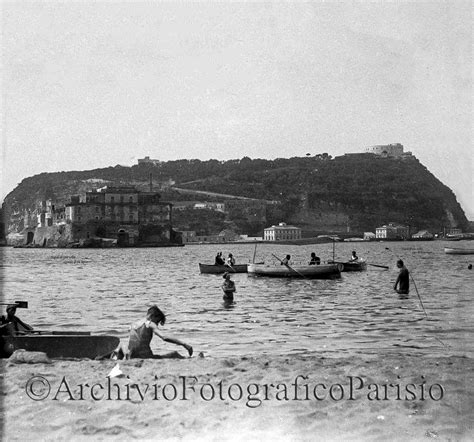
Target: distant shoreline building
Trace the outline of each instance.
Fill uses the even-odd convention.
[[[301,239],[301,235],[302,229],[298,227],[293,226],[289,226],[285,223],[281,222],[276,226],[274,225],[268,228],[264,228],[264,235],[263,237],[264,241],[271,241],[292,240]]]
[[[24,218],[24,227],[21,233],[11,238],[11,243],[31,247],[72,247],[153,246],[182,245],[181,235],[172,228],[172,203],[161,201],[161,194],[154,192],[142,192],[131,186],[122,186],[118,187],[105,187],[87,192],[83,195],[73,195],[67,204],[58,204],[50,199],[40,202],[34,211],[26,210]]]
[[[70,202],[66,204],[65,214],[66,222],[73,225],[73,240],[87,239],[93,237],[116,238],[119,245],[134,245],[146,243],[159,243],[173,241],[172,218],[172,203],[162,202],[160,194],[155,192],[140,192],[134,186],[111,187],[107,186],[90,192],[86,192],[85,201],[81,201],[79,196],[72,196]]]
[[[390,223],[388,225],[384,225],[376,228],[376,239],[405,239],[409,238],[409,228],[410,227],[398,224]]]

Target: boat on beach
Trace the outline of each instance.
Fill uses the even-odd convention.
[[[342,264],[303,265],[281,265],[259,264],[248,264],[248,275],[253,276],[282,277],[317,279],[333,279],[340,278],[341,269],[344,268]]]
[[[444,250],[445,253],[448,254],[465,255],[469,255],[474,254],[474,248],[457,248],[445,247]]]
[[[0,336],[0,358],[8,358],[17,350],[23,349],[27,351],[42,352],[46,353],[49,358],[62,358],[93,359],[106,356],[116,349],[120,342],[118,337],[102,335],[93,335],[89,332],[81,332],[73,331],[69,332],[55,331],[39,331],[35,330],[11,335]]]
[[[247,264],[235,264],[232,266],[227,265],[207,264],[199,263],[200,273],[207,274],[221,274],[226,272],[233,273],[247,273]]]

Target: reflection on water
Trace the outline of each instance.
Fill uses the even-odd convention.
[[[17,311],[20,317],[38,328],[64,330],[80,329],[126,337],[129,325],[144,314],[148,305],[156,302],[169,317],[163,331],[189,342],[197,350],[213,356],[292,354],[302,352],[321,352],[327,355],[386,352],[391,349],[416,354],[459,354],[474,355],[474,345],[472,341],[474,304],[471,293],[474,273],[467,268],[473,257],[443,254],[444,242],[413,242],[336,244],[335,260],[345,260],[353,249],[371,264],[365,272],[343,273],[340,280],[280,279],[276,278],[250,277],[246,274],[232,274],[237,288],[233,304],[222,300],[222,275],[200,275],[198,262],[212,262],[217,251],[232,252],[238,262],[249,262],[253,257],[254,245],[200,245],[177,248],[121,249],[3,249],[2,280],[4,301],[26,300],[30,309]],[[324,260],[332,259],[332,244],[308,246],[257,245],[256,261],[279,262],[273,256],[291,255],[295,262],[306,262],[313,250]],[[427,313],[426,317],[413,284],[409,295],[399,295],[392,289],[398,271],[394,263],[401,257],[410,271]]]

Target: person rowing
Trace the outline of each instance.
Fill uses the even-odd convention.
[[[228,257],[226,261],[226,265],[230,267],[234,266],[236,261],[235,260],[232,253],[229,253]]]
[[[7,335],[14,335],[18,333],[32,331],[34,328],[24,322],[16,316],[17,305],[12,304],[8,305],[6,310],[7,316],[2,316],[0,320],[1,321],[0,330],[0,334],[4,336]]]
[[[394,285],[394,290],[399,294],[408,294],[409,292],[409,272],[407,268],[405,266],[403,260],[399,259],[396,264],[400,271],[397,277],[396,281]]]
[[[315,252],[312,252],[311,255],[309,265],[320,265],[321,262],[320,257],[316,256]]]
[[[349,262],[355,262],[359,260],[359,258],[356,253],[356,251],[352,251],[352,254],[350,260],[349,258]]]

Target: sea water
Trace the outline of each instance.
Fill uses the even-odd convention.
[[[3,248],[1,275],[3,302],[28,301],[29,309],[17,309],[17,315],[39,330],[74,330],[116,335],[126,341],[130,324],[143,317],[149,305],[156,304],[168,315],[162,334],[179,338],[207,356],[218,357],[319,353],[328,357],[361,354],[385,354],[390,351],[414,354],[474,356],[474,323],[473,270],[467,270],[474,256],[444,254],[444,247],[453,244],[441,241],[421,242],[360,242],[325,244],[299,246],[259,244],[188,245],[174,248],[85,249],[45,249]],[[276,257],[292,256],[292,263],[307,263],[313,250],[324,262],[329,259],[348,260],[352,250],[372,264],[386,266],[390,269],[369,265],[366,271],[345,273],[337,280],[320,280],[253,277],[246,274],[232,274],[237,290],[232,305],[225,304],[222,298],[222,275],[200,274],[198,263],[213,263],[216,252],[233,253],[237,263],[260,262],[280,264]],[[392,289],[398,273],[395,261],[403,259],[412,276],[409,296],[400,296]],[[155,338],[151,349],[157,352],[176,348]]]

